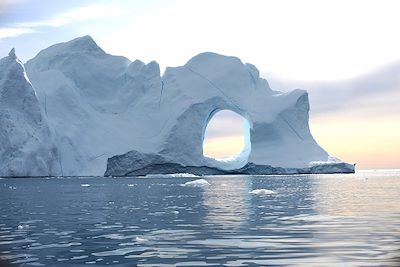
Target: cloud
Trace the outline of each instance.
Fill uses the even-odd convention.
[[[359,113],[360,116],[364,115],[385,114],[389,115],[395,113],[400,114],[400,106],[397,104],[400,99],[400,61],[399,61],[360,76],[345,80],[337,81],[302,81],[290,80],[278,77],[268,74],[261,75],[266,78],[273,89],[283,91],[287,91],[296,88],[302,88],[308,91],[311,104],[311,113],[315,115],[332,112],[345,111],[354,113]]]
[[[38,29],[45,27],[59,27],[74,23],[88,21],[103,18],[113,17],[121,15],[125,12],[122,8],[116,5],[106,4],[102,5],[97,5],[87,6],[76,8],[66,12],[61,13],[49,19],[44,20],[15,23],[6,27],[0,27],[0,39],[15,37],[25,34],[37,32]]]
[[[261,70],[270,70],[291,77],[311,80],[316,77],[320,79],[340,79],[368,71],[379,65],[400,57],[400,35],[394,34],[400,22],[398,14],[400,1],[320,1],[316,0],[292,1],[288,0],[276,1],[255,1],[207,0],[197,1],[177,0],[165,8],[156,8],[148,12],[144,12],[135,18],[131,18],[108,34],[99,38],[105,50],[117,54],[122,54],[132,58],[137,57],[145,61],[156,59],[163,66],[177,66],[182,65],[195,54],[206,51],[236,56],[255,65]],[[130,35],[126,32],[136,33]]]
[[[209,122],[206,129],[205,135],[205,139],[211,139],[227,137],[243,137],[244,125],[243,117],[236,113],[232,111],[228,110],[221,110],[214,115]]]
[[[15,37],[20,35],[27,34],[35,32],[33,29],[29,28],[20,27],[20,28],[11,27],[9,28],[0,28],[0,39]]]

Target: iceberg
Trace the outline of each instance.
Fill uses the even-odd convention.
[[[0,107],[1,128],[0,135],[1,153],[8,156],[7,162],[1,157],[2,176],[11,176],[19,173],[25,175],[86,176],[136,176],[140,175],[188,173],[195,175],[233,174],[275,174],[341,172],[354,172],[354,165],[333,159],[314,139],[309,129],[309,104],[307,91],[299,89],[284,93],[273,90],[265,79],[261,78],[255,65],[242,62],[239,58],[208,52],[199,54],[191,59],[183,66],[167,68],[162,76],[158,63],[154,61],[146,64],[139,60],[131,61],[124,57],[110,55],[101,49],[89,35],[63,43],[56,44],[40,52],[23,66],[20,61],[10,56],[1,60],[0,77],[0,92],[15,89],[23,83],[30,105],[11,105],[16,115],[26,112],[26,116],[10,117],[10,108]],[[220,110],[229,110],[237,113],[247,120],[249,130],[246,136],[245,149],[236,157],[221,161],[203,156],[203,142],[206,127],[213,115]],[[18,140],[13,138],[13,132],[3,130],[13,128],[6,125],[12,125],[23,133]],[[16,65],[18,75],[11,75],[6,69]],[[20,147],[27,140],[33,144]],[[29,138],[34,131],[36,138]],[[13,101],[20,99],[14,95]],[[4,102],[3,92],[0,99]]]
[[[200,187],[209,186],[210,184],[207,180],[203,179],[198,179],[196,180],[187,182],[183,184],[182,185],[182,186],[195,187]]]
[[[36,93],[27,76],[23,65],[16,55],[13,48],[7,57],[0,59],[0,176],[10,176],[14,177],[29,176],[52,176],[56,175],[60,172],[59,155],[56,147],[46,118],[42,115],[39,103],[36,97]]]

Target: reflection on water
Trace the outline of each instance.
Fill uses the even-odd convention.
[[[387,172],[363,172],[353,175],[245,176],[208,177],[209,186],[190,187],[181,185],[197,178],[159,178],[143,179],[135,178],[7,179],[0,179],[0,258],[18,266],[46,266],[50,265],[71,266],[95,265],[138,266],[301,266],[400,266],[400,172]],[[272,190],[277,194],[249,194],[256,189]]]
[[[335,175],[335,180],[324,176],[313,176],[313,193],[315,200],[315,209],[320,215],[316,219],[318,223],[315,228],[314,237],[321,242],[325,242],[326,246],[321,248],[322,252],[331,254],[331,261],[342,262],[357,255],[357,259],[361,262],[369,262],[372,256],[377,265],[385,265],[400,266],[400,177],[399,172],[393,171],[382,172],[364,171],[355,175],[350,179],[345,175]],[[337,251],[336,247],[341,247],[341,251]],[[368,251],[368,253],[359,253],[362,251]]]
[[[221,177],[216,177],[211,181],[213,185],[204,187],[204,205],[208,211],[205,220],[210,224],[218,224],[229,227],[240,227],[241,224],[247,220],[249,213],[249,205],[248,201],[250,188],[249,190],[250,179],[236,179],[232,176],[225,176]]]
[[[365,171],[359,173],[352,179],[345,175],[335,175],[335,179],[331,179],[327,178],[323,175],[312,176],[314,189],[313,193],[316,200],[315,207],[320,213],[328,214],[334,216],[354,216],[371,215],[378,218],[381,216],[389,215],[400,211],[400,191],[398,186],[400,177],[399,172],[393,171]]]

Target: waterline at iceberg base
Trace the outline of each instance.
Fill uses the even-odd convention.
[[[304,174],[318,174],[341,173],[354,173],[355,169],[353,164],[342,162],[328,162],[314,165],[310,167],[298,168],[291,168],[275,167],[268,165],[257,165],[252,163],[248,163],[244,166],[238,169],[220,169],[216,167],[200,166],[185,166],[178,163],[174,163],[158,155],[145,155],[141,154],[136,151],[131,151],[126,154],[119,156],[115,156],[109,159],[105,176],[123,177],[124,176],[143,176],[153,174],[176,174],[180,173],[184,174],[205,175],[265,175]],[[146,157],[146,161],[142,159]]]
[[[267,81],[259,76],[259,72],[254,65],[242,63],[240,59],[207,52],[193,57],[184,66],[167,68],[162,76],[158,63],[154,61],[146,64],[138,60],[132,62],[126,58],[107,54],[87,35],[65,43],[57,44],[43,50],[35,57],[22,65],[13,52],[1,61],[0,84],[0,103],[8,103],[0,108],[0,167],[0,176],[122,176],[187,172],[197,174],[270,174],[354,172],[354,165],[343,162],[331,156],[315,142],[309,128],[309,106],[308,95],[305,90],[297,89],[287,93],[278,92],[270,88]],[[220,110],[231,110],[247,120],[249,129],[243,152],[232,159],[221,161],[203,156],[203,142],[206,127],[213,115]],[[19,103],[22,97],[30,102],[33,117],[23,115],[27,110]],[[8,92],[18,91],[19,98]]]

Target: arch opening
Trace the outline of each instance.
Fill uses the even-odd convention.
[[[233,111],[224,109],[226,110],[218,110],[211,114],[206,126],[203,137],[203,156],[208,159],[214,161],[214,165],[219,168],[228,170],[241,168],[247,163],[251,151],[250,130],[250,123],[248,119],[241,115]]]

